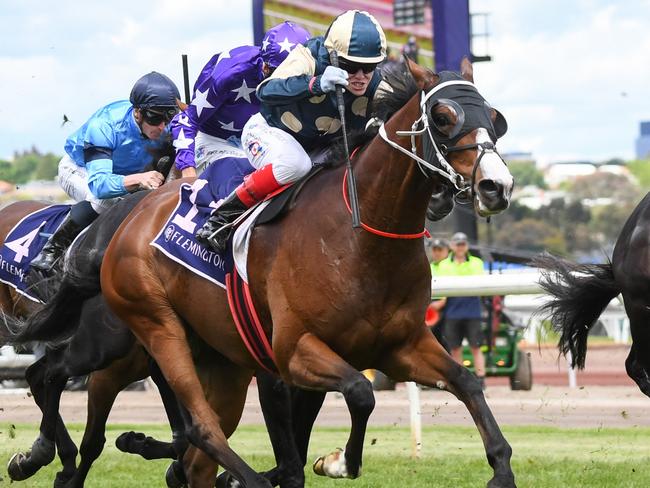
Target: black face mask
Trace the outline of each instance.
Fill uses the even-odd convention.
[[[432,134],[440,149],[444,151],[442,146],[451,147],[455,146],[462,137],[478,128],[485,128],[494,143],[507,132],[507,124],[502,114],[497,111],[497,116],[494,125],[491,119],[491,107],[472,85],[450,85],[437,92],[427,101],[425,106]],[[434,109],[439,104],[444,104],[457,113],[457,122],[453,127],[445,126],[444,132],[439,129],[441,123],[434,114]],[[436,161],[435,150],[429,138],[425,137],[423,141],[424,158],[429,161]],[[455,80],[463,80],[460,76],[454,73],[444,72],[440,74],[440,83]]]

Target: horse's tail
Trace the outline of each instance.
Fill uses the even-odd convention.
[[[554,327],[560,334],[558,347],[563,354],[571,353],[572,367],[584,368],[587,349],[587,340],[589,332],[611,300],[617,296],[621,290],[615,280],[611,263],[582,265],[574,263],[546,254],[533,259],[533,264],[542,270],[541,286],[553,298],[540,309],[542,313],[548,313]]]
[[[59,287],[55,294],[45,303],[43,307],[23,320],[3,313],[3,319],[0,323],[0,343],[19,344],[30,342],[44,342],[54,345],[64,342],[74,334],[78,326],[82,307],[85,300],[96,295],[101,292],[98,277],[85,275],[66,270]]]

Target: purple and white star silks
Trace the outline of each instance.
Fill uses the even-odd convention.
[[[305,43],[311,37],[310,33],[298,25],[291,22],[286,21],[274,27],[267,32],[263,38],[261,50],[264,61],[272,68],[276,68],[297,45]]]
[[[176,151],[176,165],[179,170],[195,166],[195,141],[198,131],[225,140],[233,136],[239,137],[244,126],[250,117],[259,111],[260,103],[255,94],[257,86],[264,78],[264,62],[272,69],[283,61],[292,49],[309,39],[309,33],[301,27],[285,21],[266,33],[261,47],[243,46],[213,56],[203,68],[194,85],[194,98],[188,108],[173,119],[170,126]]]
[[[264,79],[263,68],[263,61],[260,55],[260,48],[252,46],[242,46],[212,57],[202,70],[194,86],[194,98],[186,110],[177,115],[171,122],[171,127],[174,145],[177,151],[176,165],[179,170],[195,166],[194,154],[196,134],[200,132],[225,140],[232,136],[240,136],[243,126],[250,117],[259,111],[259,102],[254,94],[256,86]]]

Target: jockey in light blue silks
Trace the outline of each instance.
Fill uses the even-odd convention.
[[[252,116],[242,131],[242,145],[252,165],[256,168],[233,193],[226,198],[198,232],[196,238],[222,252],[233,229],[228,225],[247,209],[281,186],[296,181],[308,173],[313,165],[306,151],[323,146],[342,135],[335,90],[336,85],[346,86],[344,96],[347,127],[362,130],[370,118],[369,107],[382,77],[374,68],[385,58],[386,42],[384,32],[374,17],[366,12],[351,10],[340,15],[332,22],[324,37],[316,37],[295,48],[274,73],[257,87],[257,97],[262,103],[260,113]],[[341,67],[330,66],[330,51],[337,51]],[[208,238],[221,229],[212,239]]]
[[[75,237],[101,213],[117,202],[117,198],[137,189],[155,189],[163,183],[163,176],[156,171],[142,172],[152,160],[151,150],[162,146],[161,136],[168,131],[167,125],[178,111],[180,96],[177,86],[166,76],[153,71],[140,78],[133,87],[129,100],[117,101],[102,108],[93,114],[88,121],[67,139],[65,146],[65,155],[59,163],[58,175],[59,183],[68,195],[78,203],[72,206],[70,213],[59,228],[50,238],[41,252],[31,263],[31,267],[48,273]]]
[[[259,112],[260,104],[255,91],[260,82],[269,76],[293,49],[309,39],[310,33],[295,23],[285,22],[270,29],[265,35],[261,46],[242,46],[214,55],[203,68],[194,85],[194,97],[187,109],[176,116],[171,125],[176,155],[176,166],[183,176],[194,176],[212,162],[225,157],[246,158],[241,147],[240,138],[244,125],[252,115]]]

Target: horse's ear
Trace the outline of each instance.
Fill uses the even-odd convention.
[[[472,64],[468,58],[464,57],[461,62],[461,75],[465,80],[473,83],[474,82],[473,75],[473,69]]]
[[[180,111],[184,111],[187,109],[188,105],[180,100],[181,99],[176,99],[176,103]]]
[[[422,67],[404,55],[404,60],[409,70],[415,81],[417,86],[421,89],[428,90],[438,82],[438,76],[430,70]]]

